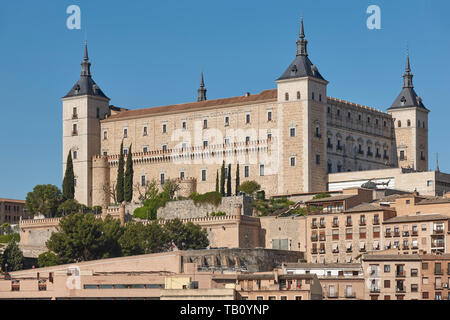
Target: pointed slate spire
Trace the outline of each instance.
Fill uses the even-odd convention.
[[[82,68],[81,76],[86,76],[90,77],[91,75],[90,69],[91,63],[89,62],[87,45],[87,41],[85,41],[84,56],[83,60],[81,64]]]
[[[303,17],[301,17],[301,22],[299,39],[297,41],[297,56],[308,56],[307,49],[307,45],[308,41],[305,38],[304,28],[303,21]]]
[[[198,90],[198,101],[206,101],[207,99],[206,95],[207,89],[205,87],[204,81],[203,72],[201,72],[201,77],[200,86]]]
[[[406,63],[405,72],[403,76],[404,80],[404,83],[403,88],[414,88],[412,80],[413,79],[413,75],[411,72],[410,62],[409,57],[409,50],[407,50]]]
[[[80,78],[64,98],[87,95],[91,96],[95,96],[104,98],[109,99],[102,91],[92,78],[90,68],[91,64],[89,60],[88,53],[87,43],[85,40],[84,51],[84,55],[83,60],[81,63],[81,74]]]

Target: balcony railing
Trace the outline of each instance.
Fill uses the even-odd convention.
[[[77,136],[78,135],[78,131],[77,130],[73,130],[72,132],[72,136]]]
[[[333,222],[332,227],[335,228],[339,227],[339,224],[338,223],[334,223]]]
[[[400,237],[400,232],[394,232],[394,237]]]
[[[346,223],[346,227],[351,227],[352,226],[352,222],[350,221],[351,222],[347,221]]]
[[[385,235],[385,237],[392,237],[392,233],[390,232],[386,232]]]
[[[444,233],[444,229],[433,229],[433,234],[438,234],[439,235]]]
[[[411,234],[413,236],[418,236],[418,231],[412,231]]]
[[[78,115],[77,114],[73,114],[72,117],[72,119],[78,119]]]
[[[317,254],[318,252],[319,251],[315,248],[311,249],[311,251],[312,254]]]
[[[318,228],[317,224],[311,224],[311,228],[313,229],[317,229]]]
[[[442,269],[435,269],[434,272],[435,275],[443,275],[443,273]]]
[[[325,228],[325,224],[323,223],[322,223],[318,226],[321,228]]]
[[[380,224],[380,220],[378,219],[373,219],[373,225],[379,225]]]
[[[315,242],[318,241],[318,237],[316,236],[314,237],[313,235],[311,238],[311,241]]]
[[[406,291],[404,287],[397,287],[396,289],[396,293],[406,293]]]
[[[402,233],[402,236],[405,237],[409,237],[409,231],[406,231]]]
[[[396,277],[405,277],[405,272],[403,271],[400,271],[396,272]]]
[[[371,293],[380,293],[380,288],[376,287],[371,287],[370,290]]]

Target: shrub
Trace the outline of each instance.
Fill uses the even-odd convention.
[[[242,192],[243,192],[248,195],[253,195],[256,191],[260,190],[261,186],[255,181],[244,181],[239,187],[239,191]]]
[[[328,193],[325,192],[317,194],[313,197],[313,200],[325,198],[331,197],[332,196]]]
[[[38,266],[41,267],[47,267],[54,266],[59,264],[59,260],[57,255],[52,252],[46,252],[44,253],[43,253],[38,256]]]
[[[189,196],[194,202],[195,205],[210,204],[216,207],[222,202],[222,194],[219,192],[214,191],[212,192],[205,193],[203,194],[193,193]]]
[[[212,217],[217,216],[226,216],[226,213],[222,211],[218,211],[220,212],[212,212],[208,215]]]

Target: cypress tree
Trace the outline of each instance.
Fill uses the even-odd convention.
[[[127,157],[126,166],[126,168],[124,180],[124,199],[127,203],[132,201],[133,193],[133,176],[134,170],[133,172],[132,151],[132,145],[130,145]]]
[[[219,172],[217,169],[216,178],[216,187],[215,191],[218,192],[219,192]]]
[[[239,163],[237,163],[236,173],[235,188],[236,195],[238,195],[239,191],[238,188],[239,190],[240,180],[240,176]]]
[[[70,150],[67,159],[65,175],[63,181],[63,196],[64,200],[67,200],[74,199],[75,189],[75,179],[74,175],[72,157],[71,152]]]
[[[124,163],[123,144],[123,140],[120,147],[120,154],[118,167],[117,180],[116,191],[117,189],[117,201],[120,205],[124,200]]]
[[[232,187],[231,170],[231,164],[228,165],[227,184],[227,195],[229,198],[232,194]]]
[[[224,160],[221,168],[220,185],[220,193],[223,195],[221,196],[225,196],[225,162]]]

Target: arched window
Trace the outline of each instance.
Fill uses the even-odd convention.
[[[285,101],[289,101],[289,93],[285,93]]]
[[[300,100],[301,98],[301,96],[300,91],[297,91],[297,100]]]
[[[401,121],[399,119],[398,124],[399,129],[401,126]]]

